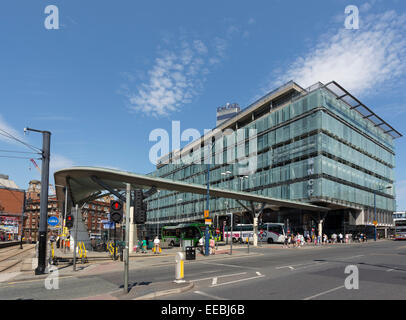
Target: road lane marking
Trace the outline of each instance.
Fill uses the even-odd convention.
[[[294,267],[301,266],[311,266],[319,264],[322,264],[318,262],[314,262],[316,263],[305,263],[293,265],[279,266],[281,267],[275,267],[275,269],[279,269],[288,268],[292,270],[296,270],[295,269]]]
[[[262,275],[260,276],[256,276],[248,278],[241,279],[227,282],[219,284],[213,285],[210,287],[216,287],[225,285],[235,283],[249,280],[261,278],[266,276]]]
[[[317,297],[327,294],[331,292],[333,292],[337,290],[341,289],[345,287],[344,285],[337,287],[320,293],[303,299],[304,300],[310,300]]]
[[[325,262],[321,263],[317,263],[310,265],[305,265],[305,266],[294,269],[295,270],[300,270],[310,267],[322,265],[326,264],[329,262]]]
[[[217,296],[212,295],[199,291],[194,291],[194,293],[198,294],[211,298],[218,300],[227,300],[229,299],[219,297]]]
[[[233,274],[223,275],[217,276],[217,278],[227,277],[239,275],[247,274],[247,272],[243,272],[241,273],[237,273]],[[188,280],[194,282],[199,281],[210,280],[214,278],[212,277],[207,277],[209,278],[204,278],[192,280]]]
[[[202,264],[215,265],[225,266],[237,268],[250,269],[256,269],[258,268],[250,267],[236,265],[226,264],[218,263],[202,262],[201,262]]]
[[[341,258],[337,258],[340,259],[345,260],[355,258],[362,257],[366,255],[358,255],[356,256],[347,257]]]
[[[212,285],[216,285],[217,283],[217,279],[219,278],[215,277],[214,277],[212,281]]]
[[[259,277],[261,274],[260,272],[256,272],[256,273]]]
[[[396,270],[394,269],[390,269],[386,270],[386,272],[390,272]]]

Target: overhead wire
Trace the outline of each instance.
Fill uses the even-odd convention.
[[[35,151],[40,151],[42,154],[42,150],[23,141],[15,137],[8,132],[3,129],[0,128],[0,131],[2,131],[3,133],[0,132],[0,136],[1,135],[13,140],[14,140],[21,143],[27,147]]]

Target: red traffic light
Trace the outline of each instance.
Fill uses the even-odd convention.
[[[114,201],[111,203],[111,207],[113,210],[120,211],[122,208],[122,206],[120,202],[118,201]]]

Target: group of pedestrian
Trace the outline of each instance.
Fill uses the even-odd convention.
[[[153,254],[157,254],[161,253],[161,251],[160,240],[158,236],[156,236],[153,242],[154,244],[154,246],[152,250],[155,253]],[[140,241],[139,246],[141,248],[141,252],[143,253],[147,253],[148,247],[148,242],[147,238],[144,238],[144,239]]]
[[[205,248],[205,238],[203,235],[199,240],[197,244],[197,247],[201,254],[204,254]],[[209,254],[213,254],[214,255],[216,251],[215,242],[215,240],[214,239],[210,239],[209,244]]]
[[[285,239],[284,246],[290,248],[291,245],[298,248],[303,246],[306,242],[305,236],[299,233],[295,234],[290,234],[290,232],[286,238],[285,236]]]
[[[291,247],[301,247],[306,244],[323,245],[341,243],[349,243],[357,239],[360,242],[367,242],[367,237],[365,233],[359,233],[354,239],[352,234],[334,233],[331,234],[329,238],[327,234],[319,235],[318,236],[313,233],[305,232],[304,235],[300,234],[299,232],[295,234],[289,232],[285,239],[284,243],[284,247],[290,248]]]

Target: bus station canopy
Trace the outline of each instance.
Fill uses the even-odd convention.
[[[99,182],[116,190],[126,190],[126,183],[131,184],[131,189],[148,189],[155,188],[159,190],[165,190],[206,195],[207,193],[207,185],[194,184],[162,178],[105,168],[89,167],[73,167],[59,170],[54,173],[57,197],[60,209],[62,208],[65,198],[64,187],[67,187],[72,203],[80,205],[104,196],[106,189]],[[328,211],[328,208],[303,202],[273,198],[252,193],[229,190],[210,187],[209,192],[211,198],[226,198],[270,205],[274,206],[322,212]]]

